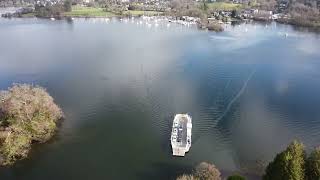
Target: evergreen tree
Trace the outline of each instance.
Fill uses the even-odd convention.
[[[268,165],[264,176],[263,175],[263,180],[304,180],[305,178],[305,154],[304,145],[301,143],[297,141],[293,141],[287,148],[286,150],[277,155],[273,161]]]
[[[316,148],[313,152],[312,151],[306,162],[306,172],[307,180],[320,180],[320,148]]]

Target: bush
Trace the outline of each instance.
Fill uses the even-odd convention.
[[[307,180],[319,180],[320,178],[320,148],[316,148],[310,155],[306,161],[306,172]]]
[[[194,176],[199,179],[202,180],[221,180],[220,174],[221,175],[220,171],[215,167],[215,165],[204,162],[202,162],[196,167]]]
[[[184,174],[184,175],[178,177],[176,180],[196,180],[196,178],[192,175],[188,175]]]
[[[207,27],[209,31],[221,32],[225,29],[219,24],[214,22],[209,22],[211,23],[208,23]]]
[[[16,84],[8,90],[0,92],[0,127],[1,131],[0,142],[0,154],[2,160],[0,164],[5,165],[13,164],[15,161],[26,157],[31,147],[32,142],[45,142],[52,137],[56,129],[57,121],[62,118],[63,114],[59,107],[54,102],[52,97],[41,87],[24,84]]]
[[[246,178],[242,176],[238,175],[234,175],[230,176],[226,179],[229,180],[246,180]]]
[[[301,143],[297,141],[293,141],[287,148],[286,150],[277,155],[273,161],[268,165],[264,176],[263,175],[263,180],[304,180],[305,176],[305,154],[304,145]]]

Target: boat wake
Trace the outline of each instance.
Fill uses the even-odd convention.
[[[210,36],[210,39],[213,40],[228,40],[232,41],[237,40],[237,38],[228,36]]]
[[[241,88],[238,92],[231,100],[227,105],[226,109],[223,112],[214,122],[215,123],[210,123],[204,130],[203,128],[200,135],[196,136],[193,144],[197,142],[197,140],[201,137],[205,135],[209,132],[210,132],[210,129],[215,128],[220,122],[227,114],[231,108],[234,103],[238,100],[245,91],[248,85],[248,84],[256,72],[256,69],[254,69],[250,74],[246,80],[245,81]]]
[[[226,110],[223,113],[217,120],[219,122],[228,112],[234,103],[243,93],[245,90],[248,84],[248,83],[251,79],[255,73],[256,72],[255,70],[248,76],[247,80],[244,83],[241,89],[240,90],[230,102],[227,106]]]

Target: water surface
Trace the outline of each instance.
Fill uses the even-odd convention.
[[[240,171],[254,174],[257,170],[257,162],[268,161],[292,140],[298,138],[309,148],[319,145],[320,130],[320,60],[320,36],[312,33],[294,31],[290,26],[275,24],[264,25],[258,24],[245,24],[226,27],[226,31],[222,33],[199,31],[195,28],[172,24],[167,28],[167,22],[159,23],[158,28],[153,21],[150,28],[144,23],[140,25],[137,20],[131,22],[107,21],[103,19],[78,19],[73,22],[32,19],[0,19],[0,89],[6,89],[13,83],[31,83],[44,86],[55,99],[65,112],[66,116],[56,137],[50,143],[35,146],[29,158],[18,163],[13,167],[0,169],[0,179],[32,180],[55,179],[63,180],[76,179],[171,179],[183,172],[190,172],[191,168],[202,161],[212,162],[225,173]],[[174,114],[187,111],[193,118],[193,142],[190,152],[183,158],[172,157],[169,141],[170,128]]]

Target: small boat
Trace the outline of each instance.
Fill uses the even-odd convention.
[[[171,143],[173,156],[185,156],[185,153],[188,152],[191,146],[192,125],[192,119],[190,115],[186,114],[176,114],[173,121],[171,136]]]

